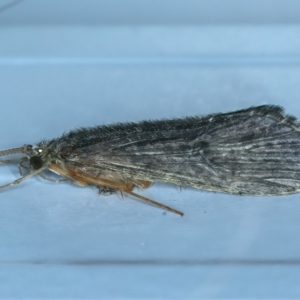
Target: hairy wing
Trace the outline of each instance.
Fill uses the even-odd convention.
[[[89,172],[97,173],[112,178],[117,177],[127,179],[133,179],[168,182],[204,189],[238,194],[261,195],[277,195],[297,192],[300,188],[300,129],[294,118],[284,115],[280,107],[272,106],[260,106],[225,114],[217,114],[202,118],[198,117],[165,121],[158,121],[119,125],[105,128],[109,133],[99,136],[90,134],[87,141],[76,147],[65,157],[66,162]]]

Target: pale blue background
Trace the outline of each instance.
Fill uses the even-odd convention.
[[[300,26],[300,1],[99,1],[49,1],[28,0],[24,1],[1,1],[0,16],[0,150],[55,137],[72,128],[127,121],[133,121],[230,111],[262,104],[276,104],[284,106],[287,112],[300,118]],[[117,195],[99,197],[96,188],[80,188],[67,183],[54,184],[37,177],[29,180],[16,187],[0,191],[0,298],[84,298],[143,299],[256,298],[300,298],[300,195],[281,197],[239,197],[206,192],[160,184],[156,184],[140,193],[184,212],[183,218],[138,202],[130,197]],[[0,184],[11,181],[18,176],[17,166],[0,166]]]

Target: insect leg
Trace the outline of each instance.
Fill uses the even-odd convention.
[[[53,164],[48,166],[48,168],[65,177],[77,184],[84,186],[91,184],[98,186],[102,189],[103,187],[122,192],[124,192],[152,205],[183,216],[183,213],[174,209],[170,207],[155,201],[140,195],[133,192],[134,184],[130,183],[121,182],[116,180],[115,181],[102,177],[96,177],[87,173],[84,173],[72,168],[63,168],[59,166]],[[150,182],[144,181],[146,186]]]
[[[181,216],[185,215],[183,213],[177,210],[163,204],[150,199],[141,195],[135,193],[131,191],[123,191],[145,202],[155,206],[161,208],[179,215]]]
[[[117,190],[117,189],[101,186],[96,186],[98,187],[98,191],[100,195],[103,195],[108,196],[116,192]]]

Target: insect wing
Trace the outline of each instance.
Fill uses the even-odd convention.
[[[300,138],[299,127],[293,118],[283,115],[281,108],[276,106],[261,106],[224,114],[217,114],[209,116],[159,121],[150,121],[138,123],[128,123],[99,127],[90,131],[85,141],[81,139],[81,144],[74,147],[65,158],[65,163],[108,178],[114,178],[125,182],[137,180],[169,182],[214,191],[218,191],[236,194],[263,195],[276,195],[296,192],[300,187],[300,169],[299,152]],[[82,134],[79,129],[78,134]]]

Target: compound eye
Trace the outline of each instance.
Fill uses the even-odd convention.
[[[41,157],[37,156],[32,156],[30,159],[30,163],[34,170],[40,169],[43,165],[43,161]]]

